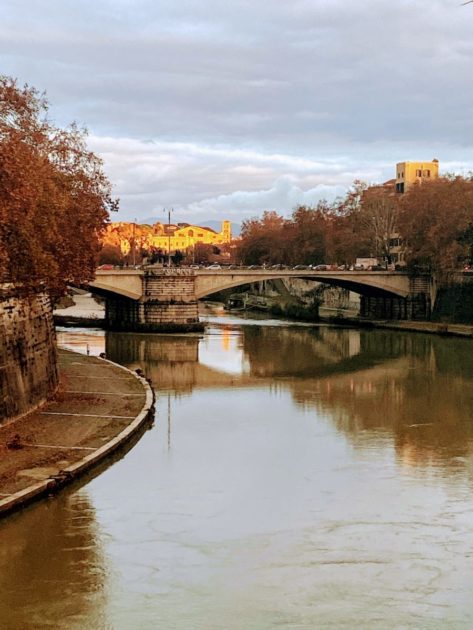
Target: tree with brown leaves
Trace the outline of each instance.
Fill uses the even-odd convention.
[[[103,171],[101,160],[86,148],[86,132],[73,125],[66,129],[57,128],[47,119],[48,105],[45,97],[27,85],[20,87],[14,79],[0,75],[0,281],[8,280],[27,292],[43,287],[53,294],[61,294],[68,283],[82,283],[93,277],[100,248],[100,236],[108,220],[108,211],[116,209],[117,202],[111,199],[111,186]]]
[[[435,271],[459,268],[473,257],[473,177],[459,177],[450,176],[412,187],[401,199],[398,226],[406,245],[406,259],[408,264],[426,267]]]

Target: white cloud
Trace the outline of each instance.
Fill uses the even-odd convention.
[[[378,181],[382,173],[375,163],[360,162],[355,165],[349,158],[343,157],[317,160],[284,154],[266,153],[248,149],[166,141],[146,142],[134,139],[91,136],[89,140],[90,148],[103,157],[107,171],[115,185],[115,194],[121,198],[121,210],[118,217],[125,219],[140,217],[160,216],[164,207],[173,206],[183,221],[230,217],[235,220],[257,214],[266,209],[273,209],[288,215],[299,204],[314,204],[321,199],[332,200],[343,193],[356,177]]]
[[[391,177],[396,160],[439,158],[441,165],[454,162],[460,172],[472,167],[473,129],[472,41],[473,5],[461,7],[453,0],[365,0],[351,3],[344,0],[270,0],[261,3],[244,0],[188,0],[184,3],[169,0],[3,0],[0,6],[0,51],[3,71],[49,92],[52,118],[62,125],[74,119],[92,129],[91,146],[104,156],[109,174],[122,200],[123,216],[148,215],[161,206],[173,205],[188,213],[238,212],[243,216],[259,211],[259,203],[290,211],[291,205],[339,191],[357,177],[376,182]]]

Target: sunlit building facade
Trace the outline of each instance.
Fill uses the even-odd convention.
[[[192,248],[199,243],[218,246],[231,243],[232,238],[231,221],[223,220],[220,233],[209,227],[198,226],[186,223],[172,224],[157,223],[153,225],[147,225],[123,222],[112,223],[108,225],[103,239],[103,244],[117,247],[124,256],[128,255],[134,246],[137,251],[143,250],[147,251],[158,250],[166,253],[179,251],[183,252]]]
[[[417,183],[421,184],[426,181],[431,181],[438,178],[439,174],[439,161],[435,159],[429,162],[409,162],[409,161],[397,163],[396,168],[396,192],[401,193],[407,192],[411,186]]]
[[[221,231],[217,232],[209,227],[203,227],[185,223],[173,224],[170,225],[158,223],[154,225],[152,233],[147,236],[146,247],[150,249],[152,248],[161,250],[165,252],[185,251],[198,243],[213,245],[221,245],[230,243],[232,236],[230,220],[223,220]]]

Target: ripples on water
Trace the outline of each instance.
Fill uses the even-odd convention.
[[[345,330],[208,316],[209,328],[204,336],[106,334],[101,331],[61,331],[60,344],[96,354],[105,350],[110,358],[133,368],[141,367],[152,379],[158,394],[156,424],[125,457],[85,486],[34,507],[0,524],[0,618],[5,628],[170,628],[469,628],[473,626],[473,519],[472,514],[473,358],[472,341],[384,331]]]

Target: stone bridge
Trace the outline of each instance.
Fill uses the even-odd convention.
[[[135,330],[184,329],[200,329],[197,300],[219,291],[255,282],[285,278],[302,278],[347,289],[361,295],[361,316],[388,319],[426,319],[430,314],[430,307],[433,289],[433,284],[430,275],[409,276],[406,272],[376,271],[324,271],[302,270],[241,269],[231,270],[147,267],[143,269],[127,269],[97,270],[95,279],[90,285],[91,290],[106,297],[106,317],[108,325],[115,329]]]

